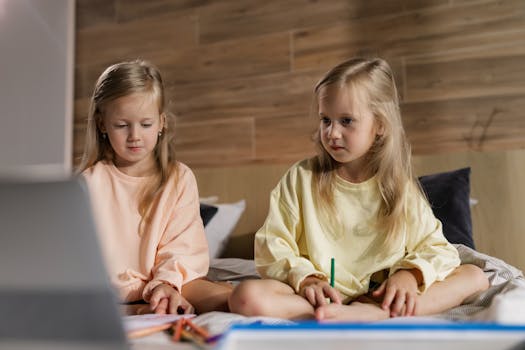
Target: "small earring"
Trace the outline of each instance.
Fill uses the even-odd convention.
[[[106,133],[102,133],[103,140],[104,138],[105,140],[107,136]]]
[[[159,137],[163,136],[162,135],[162,131],[159,131],[158,134]]]

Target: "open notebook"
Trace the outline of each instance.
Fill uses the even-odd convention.
[[[109,283],[99,248],[88,195],[82,184],[74,179],[54,182],[26,183],[0,183],[0,349],[124,349],[128,347],[121,322],[117,302]]]

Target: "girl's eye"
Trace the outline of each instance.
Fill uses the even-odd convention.
[[[116,124],[115,127],[118,128],[124,128],[128,125],[126,124]]]
[[[329,125],[331,124],[331,120],[327,117],[321,117],[321,123],[324,125]]]
[[[353,119],[348,117],[346,117],[341,119],[341,124],[344,126],[349,126],[353,121]]]
[[[152,126],[152,123],[144,123],[141,125],[145,128],[148,128]]]

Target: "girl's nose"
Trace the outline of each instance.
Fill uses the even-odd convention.
[[[131,126],[129,132],[128,138],[131,140],[135,140],[139,139],[139,131],[137,126]]]
[[[336,139],[340,137],[341,135],[338,125],[335,123],[333,123],[330,127],[328,131],[328,136],[333,139]]]

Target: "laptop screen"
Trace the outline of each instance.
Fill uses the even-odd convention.
[[[56,182],[21,183],[5,182],[0,185],[0,344],[12,341],[43,341],[77,343],[114,343],[113,348],[127,348],[116,298],[111,288],[98,244],[97,235],[87,192],[80,180],[70,179]]]

